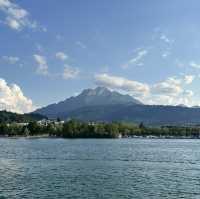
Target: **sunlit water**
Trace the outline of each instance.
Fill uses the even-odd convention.
[[[54,139],[0,139],[0,199],[6,198],[10,199],[14,198],[19,199],[25,198],[30,199],[34,198],[41,199],[84,198],[88,199],[95,198],[107,199],[128,198],[146,199],[175,198],[200,198],[200,140],[178,140],[120,139],[104,139],[100,140],[94,139],[80,139],[76,140]]]

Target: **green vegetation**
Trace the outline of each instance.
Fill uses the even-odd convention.
[[[126,137],[141,137],[152,136],[169,138],[172,137],[177,137],[200,138],[200,127],[196,126],[192,127],[171,126],[155,127],[147,127],[142,123],[137,125],[130,123],[120,123],[116,122],[110,123],[86,123],[75,120],[71,120],[62,124],[59,120],[56,122],[51,122],[46,125],[39,124],[35,121],[32,121],[27,124],[11,123],[10,124],[3,122],[0,123],[0,136],[6,136],[10,137],[15,136],[35,136],[46,135],[54,137],[73,138],[118,138],[119,136]]]
[[[23,123],[32,121],[36,121],[47,118],[48,117],[43,116],[39,114],[34,113],[26,114],[20,114],[4,111],[0,111],[0,123],[13,123],[11,122]]]

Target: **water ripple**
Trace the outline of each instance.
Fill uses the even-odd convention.
[[[42,199],[73,198],[86,198],[90,199],[95,198],[99,199],[134,198],[149,199],[172,198],[200,198],[200,151],[199,142],[192,140],[139,140],[135,139],[103,140],[86,140],[40,139],[36,140],[16,139],[0,139],[0,199],[10,199],[14,198],[19,199],[37,198]]]

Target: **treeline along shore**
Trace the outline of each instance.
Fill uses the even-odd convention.
[[[31,136],[37,137],[41,137],[45,136],[63,138],[110,138],[137,137],[160,138],[200,138],[200,127],[198,126],[189,127],[177,126],[172,126],[150,127],[146,126],[141,123],[138,125],[130,123],[121,123],[117,122],[107,123],[98,122],[100,123],[86,122],[88,123],[75,120],[71,120],[66,122],[56,121],[49,122],[44,124],[36,121],[32,121],[28,123],[20,124],[22,123],[8,123],[0,122],[0,137],[33,137]]]

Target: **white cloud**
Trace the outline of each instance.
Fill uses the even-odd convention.
[[[66,80],[71,79],[73,79],[77,77],[80,72],[80,70],[78,68],[70,66],[67,64],[64,65],[64,68],[63,72],[53,73],[50,72],[49,69],[46,58],[45,57],[38,54],[33,55],[33,56],[37,64],[37,68],[36,72],[41,75],[47,76],[54,79],[55,78],[62,78]],[[60,54],[58,55],[59,59],[63,60],[64,57],[61,56],[64,56]]]
[[[164,34],[163,33],[160,37],[160,39],[167,43],[170,43],[170,39]]]
[[[192,97],[194,94],[194,92],[190,90],[185,90],[184,93],[185,96]]]
[[[144,64],[141,62],[144,57],[148,54],[148,51],[146,50],[139,50],[134,58],[131,59],[126,63],[122,65],[122,68],[126,69],[127,68],[131,65],[134,65],[141,66]]]
[[[146,55],[147,55],[148,51],[146,50],[142,50],[138,52],[136,56],[136,57],[133,58],[128,62],[132,64],[137,63]]]
[[[69,79],[73,79],[78,76],[78,75],[80,72],[78,68],[72,67],[68,65],[65,65],[64,68],[63,74],[62,75],[63,79],[68,80]]]
[[[157,48],[161,53],[162,58],[166,59],[170,54],[171,56],[172,52],[173,45],[175,41],[174,39],[168,37],[160,28],[156,28],[154,31],[154,33],[152,37],[152,40],[155,40],[155,48]]]
[[[185,75],[184,80],[186,84],[191,84],[193,81],[195,77],[194,75]]]
[[[170,52],[168,51],[166,51],[162,53],[162,57],[165,58],[167,58],[170,54]]]
[[[13,29],[19,30],[21,27],[20,23],[16,20],[11,18],[7,18],[6,22],[9,27]]]
[[[160,37],[160,41],[161,40],[168,44],[171,44],[175,41],[169,38],[163,33],[161,33]]]
[[[155,95],[161,95],[174,96],[178,96],[181,92],[182,94],[183,90],[181,86],[181,80],[177,79],[176,80],[173,76],[172,78],[169,78],[165,81],[160,82],[155,84],[151,86],[151,93]]]
[[[174,41],[174,40],[168,37],[164,31],[163,33],[163,30],[159,27],[158,27],[154,29],[154,33],[152,39],[157,39],[158,38],[168,44],[172,44]]]
[[[116,76],[112,76],[107,74],[97,74],[99,75],[95,75],[95,81],[97,85],[108,87],[108,88],[122,91],[131,95],[142,101],[143,103],[147,104],[151,104],[174,105],[181,104],[190,105],[194,105],[195,103],[193,99],[192,100],[193,92],[191,91],[186,88],[187,84],[193,83],[192,82],[195,76],[190,75],[186,75],[182,77],[179,78],[175,77],[170,77],[165,80],[151,85],[144,83],[123,78],[123,77]]]
[[[56,58],[62,61],[64,61],[64,60],[68,59],[68,57],[65,53],[61,52],[57,52],[56,54]]]
[[[81,41],[77,41],[76,44],[78,46],[84,49],[86,49],[87,48],[85,44],[84,45]]]
[[[0,0],[0,11],[2,11],[3,12],[5,16],[4,23],[5,24],[7,25],[12,29],[19,31],[26,27],[34,29],[37,28],[41,29],[43,31],[47,30],[43,27],[39,27],[37,23],[38,22],[33,21],[30,19],[30,15],[28,11],[22,8],[18,5],[14,3],[9,0]]]
[[[141,83],[136,81],[129,80],[122,77],[107,75],[109,74],[103,73],[105,74],[100,74],[95,76],[95,77],[96,84],[103,86],[110,87],[108,88],[114,89],[118,89],[123,90],[129,92],[135,96],[142,95],[147,95],[149,92],[149,86],[146,84]]]
[[[189,90],[187,92],[185,91],[178,95],[179,96],[162,95],[151,95],[147,97],[144,101],[146,104],[159,105],[176,105],[183,104],[187,106],[191,106],[199,104],[192,98],[191,93],[193,96],[193,92]],[[190,95],[187,94],[189,93]]]
[[[192,68],[200,69],[200,64],[197,63],[193,61],[192,60],[189,64],[189,66],[194,67]]]
[[[37,54],[33,55],[33,56],[35,60],[38,65],[37,69],[37,73],[43,75],[48,75],[48,67],[47,62],[45,57]]]
[[[190,105],[194,105],[194,100],[192,100],[193,92],[193,91],[185,89],[188,84],[191,84],[195,77],[191,75],[186,75],[180,78],[172,77],[171,77],[164,81],[151,85],[151,94],[148,99],[145,100],[151,104],[158,104],[171,105],[184,104],[190,106]]]
[[[20,113],[24,113],[33,111],[35,108],[33,105],[32,100],[28,98],[25,96],[24,95],[20,87],[17,85],[16,84],[8,85],[6,81],[5,80],[0,78],[0,110],[5,110]]]
[[[1,58],[10,64],[14,64],[18,62],[19,62],[20,58],[19,60],[19,57],[9,56],[4,56]]]

